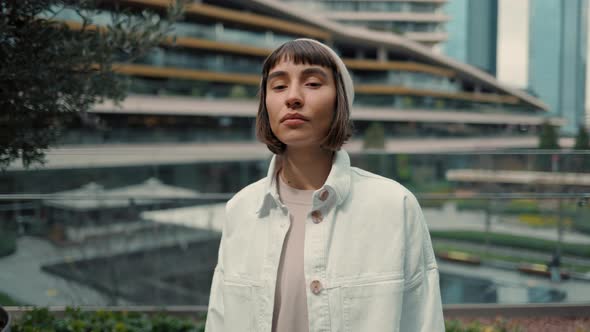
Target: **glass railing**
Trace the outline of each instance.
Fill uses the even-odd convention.
[[[492,113],[512,115],[528,115],[539,116],[543,115],[541,110],[532,108],[525,105],[514,105],[499,103],[485,103],[466,99],[452,98],[453,94],[450,94],[449,98],[429,96],[416,96],[405,94],[401,95],[393,94],[377,94],[359,93],[355,95],[355,105],[404,109],[423,109],[431,110],[468,112],[483,113]]]
[[[266,31],[250,31],[233,28],[225,26],[219,23],[215,25],[205,25],[192,22],[179,22],[174,25],[176,35],[183,37],[204,38],[204,39],[227,42],[273,49],[288,41],[297,37],[295,36],[290,36],[274,32]]]
[[[50,162],[45,169],[8,170],[0,174],[0,300],[29,305],[152,305],[206,305],[224,217],[224,204],[238,189],[265,176],[269,155],[246,162],[169,161],[165,157],[184,153],[172,149],[142,151],[130,149],[125,152],[99,152],[100,163],[92,164],[98,154],[82,150],[65,151],[58,157],[88,160],[83,166],[57,167]],[[444,303],[577,303],[587,301],[590,294],[590,151],[575,153],[555,151],[517,151],[492,153],[410,154],[351,153],[352,164],[398,181],[416,194],[428,224],[441,275],[441,290]],[[124,164],[131,155],[135,163]],[[109,166],[104,163],[108,158],[114,162]],[[231,152],[236,159],[240,152]]]
[[[203,70],[217,72],[232,73],[255,74],[260,74],[262,64],[260,59],[237,55],[225,54],[217,54],[210,52],[195,52],[176,50],[170,50],[156,49],[149,54],[135,61],[135,63],[148,65],[156,67],[190,69]]]
[[[240,117],[230,116],[213,118],[205,113],[199,117],[176,116],[163,114],[153,115],[113,114],[101,114],[92,116],[101,123],[101,128],[91,128],[80,126],[73,126],[63,130],[58,144],[73,145],[142,143],[149,144],[170,143],[199,144],[221,142],[242,142],[255,143],[255,106],[253,103],[251,117]],[[469,139],[473,141],[493,139],[506,140],[523,138],[535,140],[537,134],[537,126],[519,126],[505,125],[497,126],[484,124],[440,123],[417,123],[413,124],[408,119],[407,122],[392,122],[382,123],[385,138],[403,140],[436,139]],[[368,128],[375,122],[369,120],[354,120],[355,131],[352,141],[364,141]]]
[[[129,78],[129,92],[134,94],[167,96],[185,96],[199,98],[219,100],[252,99],[256,98],[258,91],[258,86],[249,85],[224,83],[218,83],[202,81],[175,79],[148,79],[137,77]]]
[[[144,64],[157,67],[191,69],[211,71],[216,72],[248,74],[260,74],[261,70],[261,64],[259,59],[236,55],[204,53],[198,52],[199,53],[185,51],[156,49],[149,54],[139,59],[135,62],[139,64]],[[426,73],[392,70],[387,71],[371,72],[352,70],[352,76],[355,84],[368,84],[391,85],[436,91],[451,92],[457,92],[461,90],[458,84],[451,82],[448,78]]]
[[[391,71],[367,72],[361,72],[353,71],[352,75],[354,80],[355,84],[360,85],[365,84],[386,85],[401,86],[411,88],[445,92],[458,92],[462,90],[457,83],[453,83],[447,78],[431,74],[407,71],[399,71],[389,70]]]
[[[176,68],[202,70],[229,73],[252,74],[260,74],[261,70],[261,64],[259,59],[244,56],[224,54],[218,54],[172,50],[156,49],[149,54],[135,61],[136,63],[165,68]],[[461,90],[458,84],[451,82],[448,78],[426,73],[392,70],[387,71],[371,72],[352,70],[352,77],[356,84],[370,84],[391,85],[436,91],[451,92],[457,92]]]
[[[444,24],[439,23],[395,22],[390,21],[362,20],[349,20],[343,19],[338,21],[346,25],[353,26],[363,26],[373,30],[391,32],[401,34],[415,32],[445,32]]]
[[[434,4],[414,3],[408,3],[411,12],[422,13],[436,13],[436,12],[440,7],[440,5]]]

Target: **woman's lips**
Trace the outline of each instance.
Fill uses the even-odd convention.
[[[298,126],[303,124],[308,121],[298,118],[292,118],[290,119],[284,120],[283,123],[284,124],[288,126]]]

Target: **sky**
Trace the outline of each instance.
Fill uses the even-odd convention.
[[[498,74],[498,79],[508,85],[521,88],[526,87],[528,78],[527,74],[528,60],[527,62],[528,44],[528,12],[529,0],[499,0],[498,42],[497,66]]]

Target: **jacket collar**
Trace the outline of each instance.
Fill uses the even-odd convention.
[[[324,185],[319,189],[314,192],[314,200],[315,202],[323,189],[327,190],[336,197],[336,205],[341,205],[349,194],[351,178],[350,169],[350,159],[348,153],[343,150],[338,150],[334,155],[332,167]],[[282,206],[279,196],[276,182],[277,180],[277,173],[280,168],[280,161],[281,157],[278,155],[273,155],[267,174],[267,176],[264,180],[264,194],[258,206],[257,214],[265,215],[273,205]]]

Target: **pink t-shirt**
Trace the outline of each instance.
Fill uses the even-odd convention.
[[[314,190],[300,190],[291,187],[282,180],[279,175],[277,183],[280,199],[288,208],[291,223],[283,245],[278,271],[274,303],[272,332],[305,332],[309,331],[308,324],[306,285],[304,270],[304,246],[306,217],[311,210]]]

